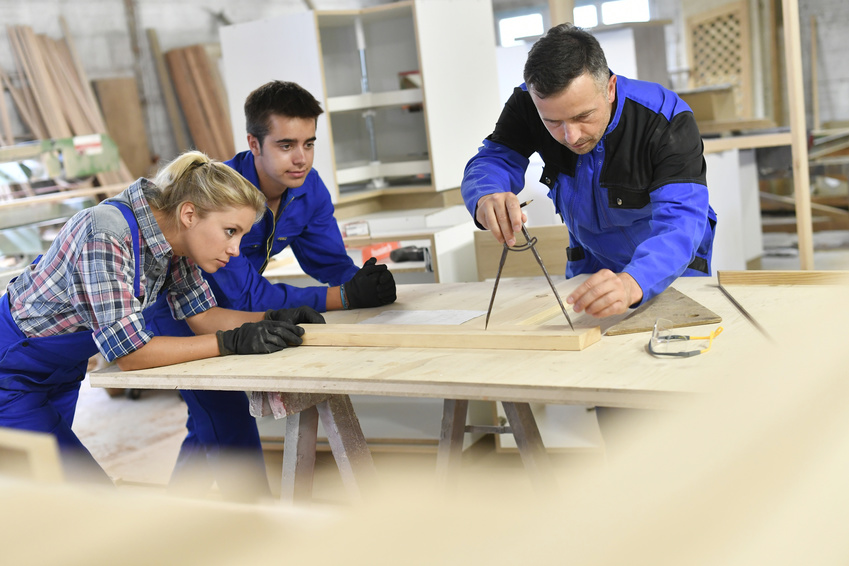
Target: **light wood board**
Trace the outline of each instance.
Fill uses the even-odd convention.
[[[604,337],[598,343],[580,352],[419,348],[297,347],[266,355],[218,357],[158,368],[121,372],[116,366],[89,373],[94,387],[314,392],[411,397],[493,400],[645,408],[675,408],[697,393],[712,390],[721,379],[735,379],[743,362],[793,350],[798,342],[798,327],[815,327],[827,336],[841,332],[849,313],[843,285],[787,285],[735,286],[732,293],[775,339],[767,340],[727,299],[717,287],[716,277],[681,277],[673,286],[722,317],[724,330],[708,355],[669,360],[655,358],[646,351],[647,336],[639,333]],[[398,301],[385,307],[327,312],[327,322],[352,324],[370,318],[384,310],[487,309],[492,283],[476,283],[398,285]],[[539,291],[547,286],[542,278],[510,280],[498,293],[504,307],[523,306],[524,314],[495,310],[489,324],[500,329],[552,306],[552,294]],[[600,325],[582,312],[572,320],[577,328]],[[561,293],[587,279],[583,275],[556,285]],[[463,326],[483,327],[480,317]]]
[[[574,332],[567,327],[546,326],[544,330],[523,328],[509,329],[504,328],[483,330],[447,325],[370,325],[338,324],[304,324],[305,331],[303,346],[401,347],[432,348],[492,349],[575,351],[581,350],[601,340],[600,327],[584,329]]]
[[[816,285],[839,284],[849,284],[849,271],[719,271],[717,275],[720,285]]]
[[[669,286],[664,292],[647,302],[617,324],[609,328],[605,333],[609,336],[648,331],[652,330],[657,319],[662,318],[670,320],[674,327],[692,326],[718,323],[722,321],[721,317],[715,313],[674,288]]]
[[[120,154],[133,178],[150,176],[152,163],[137,84],[135,77],[118,77],[99,79],[92,81],[98,98],[110,137],[114,140],[119,149]]]

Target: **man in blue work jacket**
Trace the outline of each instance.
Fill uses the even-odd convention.
[[[204,274],[220,305],[230,309],[263,310],[308,306],[320,311],[374,307],[394,302],[396,298],[394,278],[385,265],[380,265],[372,258],[358,269],[346,252],[329,192],[313,165],[317,120],[322,111],[319,103],[309,92],[293,82],[272,81],[258,88],[247,97],[244,107],[249,148],[225,163],[240,173],[266,196],[267,208],[263,218],[242,238],[239,255],[213,274]],[[188,430],[172,478],[174,487],[203,488],[216,480],[221,490],[240,490],[239,481],[265,482],[265,468],[255,419],[250,414],[248,400],[243,392],[209,391],[181,391],[189,411]],[[262,276],[270,258],[287,247],[291,246],[300,266],[307,274],[329,286],[298,287],[271,283]],[[151,325],[159,333],[169,335],[189,335],[188,326],[172,318],[166,304],[160,307]],[[238,456],[238,478],[221,469],[224,453]]]
[[[599,317],[621,314],[661,293],[679,276],[709,275],[716,216],[709,204],[703,144],[691,109],[674,93],[657,84],[628,79],[610,72],[603,50],[594,36],[568,23],[553,27],[531,48],[524,69],[524,81],[507,101],[494,129],[466,167],[461,189],[465,203],[479,227],[490,230],[499,242],[512,246],[525,218],[516,194],[522,190],[530,155],[538,152],[545,163],[541,179],[570,233],[565,276],[591,275],[566,298],[576,311]],[[647,412],[596,407],[596,413],[608,453],[617,442],[617,432]]]
[[[590,277],[566,298],[576,311],[600,317],[623,313],[662,292],[681,275],[709,275],[716,216],[709,204],[703,144],[691,110],[675,93],[658,85],[615,75],[610,71],[599,43],[592,35],[568,23],[551,28],[530,50],[524,69],[524,84],[516,88],[504,108],[494,130],[467,165],[462,185],[463,200],[479,226],[491,231],[498,241],[512,246],[525,218],[516,195],[523,188],[525,170],[534,151],[545,161],[541,180],[569,232],[566,278],[589,272]]]

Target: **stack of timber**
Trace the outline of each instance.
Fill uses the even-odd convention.
[[[0,71],[0,82],[10,93],[22,121],[29,129],[35,139],[58,139],[87,134],[106,134],[107,130],[100,109],[65,22],[61,20],[65,39],[57,40],[36,33],[28,26],[6,26],[14,57],[19,86],[15,86],[8,75]],[[131,181],[132,177],[122,161],[120,171],[102,173],[97,175],[100,185],[106,185]],[[2,117],[4,142],[12,142],[11,132],[5,129],[6,117]]]
[[[133,179],[141,177],[149,177],[153,174],[152,165],[153,159],[150,152],[144,121],[144,117],[136,79],[132,76],[97,79],[92,81],[103,115],[105,124],[111,137],[118,147],[122,160],[126,165]]]
[[[165,53],[174,87],[196,148],[215,159],[222,160],[230,159],[235,153],[235,149],[226,98],[217,64],[211,57],[205,45],[195,45],[171,50]]]

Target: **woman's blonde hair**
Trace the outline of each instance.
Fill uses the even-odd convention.
[[[266,200],[262,192],[255,187],[237,172],[223,163],[212,159],[200,151],[189,151],[182,154],[166,165],[158,172],[153,181],[158,190],[145,195],[151,207],[163,212],[176,223],[178,223],[181,205],[187,202],[193,203],[201,216],[230,207],[252,207],[256,212],[256,222],[260,219],[266,208]]]

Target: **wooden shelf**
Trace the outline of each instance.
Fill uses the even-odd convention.
[[[315,164],[336,203],[343,193],[359,190],[370,180],[388,180],[387,190],[407,181],[406,176],[430,175],[428,184],[434,193],[452,190],[461,185],[464,168],[500,113],[492,6],[489,0],[446,2],[427,0],[410,0],[358,9],[301,12],[221,28],[221,43],[234,132],[244,131],[242,103],[252,89],[276,76],[299,84],[312,93],[326,111],[317,121]],[[473,106],[457,104],[458,92],[476,92]],[[413,71],[421,81],[421,88],[400,88]],[[239,150],[247,149],[244,135],[236,135]],[[405,111],[404,106],[425,106],[427,111]],[[368,88],[363,91],[363,59]],[[375,111],[365,116],[357,115],[371,108]],[[298,53],[298,57],[285,57],[285,53]]]
[[[400,106],[419,104],[423,103],[423,93],[421,89],[404,89],[395,91],[366,93],[353,95],[329,97],[327,101],[327,108],[329,112],[344,112],[360,110],[366,110],[370,108]]]
[[[416,160],[392,162],[377,162],[362,164],[339,164],[336,174],[337,181],[340,185],[367,181],[375,178],[408,176],[432,173],[429,159],[423,160]]]
[[[369,23],[389,19],[401,17],[405,15],[412,17],[412,12],[413,2],[408,0],[393,3],[393,4],[373,6],[360,9],[344,10],[324,10],[316,12],[319,25],[323,27],[345,27],[354,25],[355,21],[358,17],[364,22]]]

